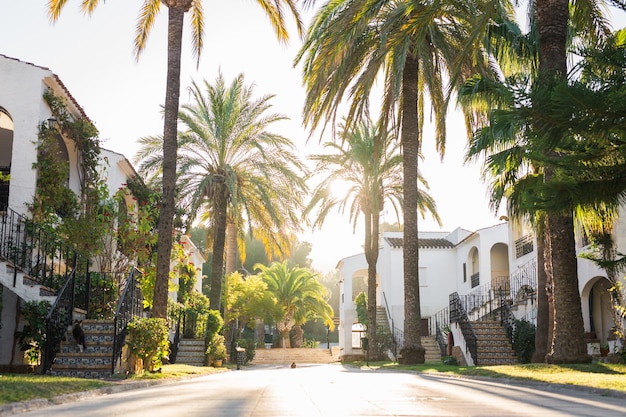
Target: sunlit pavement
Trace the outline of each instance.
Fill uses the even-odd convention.
[[[407,372],[358,369],[336,365],[298,365],[296,369],[268,365],[247,367],[229,372],[115,394],[107,395],[32,411],[21,416],[87,416],[91,417],[110,416],[141,417],[204,416],[228,417],[243,416],[346,416],[603,416],[624,416],[626,412],[626,398],[602,396],[598,393],[557,388],[544,384],[536,386],[517,386],[467,379],[431,376]]]

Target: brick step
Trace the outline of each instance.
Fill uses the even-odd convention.
[[[106,367],[110,369],[112,363],[112,359],[111,355],[82,355],[84,356],[75,355],[73,356],[66,356],[56,357],[54,367],[56,369],[69,368],[73,369],[80,368],[93,368]]]
[[[87,353],[102,354],[107,354],[111,355],[113,352],[113,345],[108,343],[106,344],[97,344],[87,345],[83,352]],[[74,354],[78,354],[82,355],[77,345],[73,342],[62,342],[60,352],[56,355]]]
[[[54,376],[74,377],[78,378],[101,379],[108,378],[111,374],[110,366],[107,370],[85,369],[67,369],[51,370],[50,374]]]

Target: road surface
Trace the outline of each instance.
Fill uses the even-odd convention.
[[[109,395],[104,395],[24,413],[19,416],[73,417],[147,417],[234,417],[249,416],[254,417],[313,416],[336,417],[369,416],[529,416],[535,417],[596,416],[626,416],[626,396],[603,396],[596,392],[555,388],[545,384],[534,386],[519,386],[476,380],[426,375],[408,372],[363,370],[337,365],[301,365],[296,368],[271,366],[252,366],[233,371]]]

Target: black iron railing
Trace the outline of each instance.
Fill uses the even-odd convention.
[[[536,259],[533,259],[528,262],[514,271],[514,272],[510,274],[510,298],[515,301],[522,301],[527,298],[534,297],[537,292],[537,270]]]
[[[387,302],[386,294],[383,292],[382,294],[388,319],[390,322],[391,333],[392,343],[392,352],[397,359],[399,349],[404,345],[404,332],[396,327]]]
[[[533,252],[534,248],[533,235],[526,235],[521,238],[515,241],[515,248],[516,258],[519,258],[525,255]]]
[[[46,341],[43,356],[43,364],[42,373],[46,374],[50,369],[58,352],[60,344],[68,327],[72,322],[72,316],[74,304],[76,273],[76,268],[70,274],[63,287],[59,292],[55,301],[47,315],[45,320],[46,326]]]
[[[442,356],[447,356],[448,346],[447,332],[449,332],[450,317],[449,306],[444,308],[433,315],[429,317],[428,321],[429,327],[429,332],[431,335],[435,335],[436,340],[440,350]]]
[[[13,267],[13,286],[16,286],[18,271],[24,272],[32,283],[44,286],[56,292],[64,286],[71,271],[82,263],[88,264],[86,260],[70,245],[64,242],[55,232],[35,223],[30,219],[7,207],[0,207],[0,258],[11,263]],[[86,283],[86,269],[78,268],[76,284]],[[75,300],[84,309],[88,308],[85,298]]]
[[[132,268],[125,283],[123,292],[119,300],[114,321],[114,329],[113,352],[111,373],[114,374],[117,363],[121,360],[122,350],[127,332],[127,325],[136,317],[140,317],[143,312],[143,300],[137,277],[141,273],[137,268]]]
[[[449,299],[450,317],[450,322],[458,324],[465,340],[467,353],[469,352],[473,360],[475,365],[478,365],[477,360],[477,338],[466,311],[457,292],[451,294]]]

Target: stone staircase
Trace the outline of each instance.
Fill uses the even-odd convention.
[[[500,323],[496,321],[480,321],[478,322],[472,322],[472,326],[475,332],[477,339],[477,365],[481,366],[492,365],[504,365],[517,364],[518,362],[514,351],[504,329]]]
[[[203,339],[188,339],[182,338],[179,342],[176,358],[176,364],[185,364],[195,366],[205,366],[205,344]]]
[[[61,342],[61,347],[51,368],[50,375],[90,378],[105,378],[111,375],[113,349],[114,329],[114,321],[82,320],[82,327],[85,333],[85,340],[86,348],[81,353],[71,335],[71,329],[67,333],[66,340]]]
[[[256,351],[255,356],[251,364],[254,365],[268,364],[279,365],[290,365],[295,362],[297,364],[327,364],[339,361],[331,352],[331,350],[324,348],[288,348],[290,349],[276,348],[267,349],[259,348]]]
[[[426,349],[425,362],[441,362],[441,355],[439,347],[434,337],[435,336],[422,336],[421,340],[422,342],[422,346]],[[390,334],[391,334],[391,329],[389,325],[389,322],[385,308],[381,306],[377,306],[376,316],[377,326]]]
[[[16,267],[11,262],[4,259],[0,259],[0,283],[9,290],[25,301],[37,301],[46,300],[52,305],[57,298],[53,290],[39,284],[32,278]],[[15,285],[13,285],[15,276]]]

